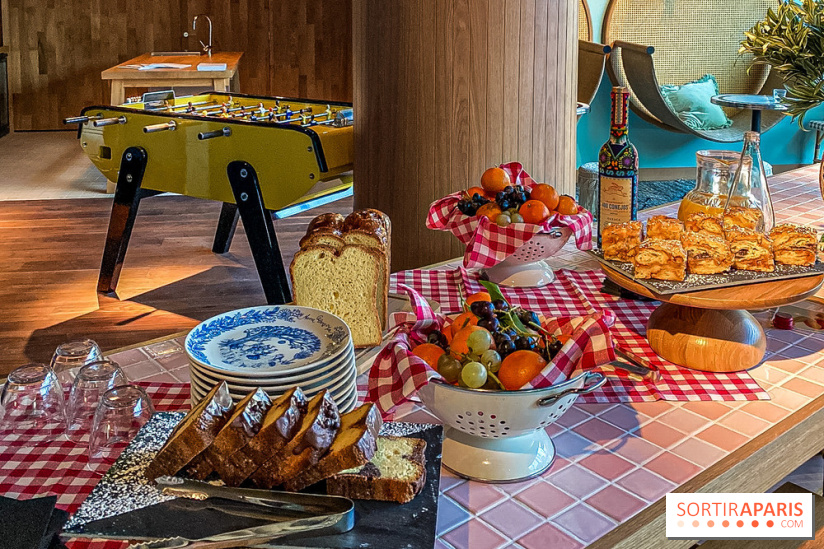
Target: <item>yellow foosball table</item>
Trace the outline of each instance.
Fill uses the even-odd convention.
[[[227,253],[239,218],[242,219],[266,298],[271,305],[291,301],[288,281],[280,253],[272,218],[281,218],[352,195],[353,133],[351,104],[209,92],[198,96],[175,97],[172,91],[147,93],[139,100],[119,106],[92,106],[84,108],[80,116],[66,119],[67,124],[79,124],[78,135],[82,148],[94,164],[116,187],[98,283],[98,292],[114,295],[141,198],[168,192],[223,202],[213,247],[215,253]]]

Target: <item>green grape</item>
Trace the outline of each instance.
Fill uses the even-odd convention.
[[[482,354],[480,362],[492,373],[497,373],[500,368],[502,360],[500,354],[496,351],[491,349],[486,351]]]
[[[480,355],[491,347],[492,343],[492,338],[490,333],[486,330],[476,330],[467,336],[467,345],[472,353]]]
[[[452,383],[459,380],[462,367],[460,361],[453,357],[448,353],[439,356],[437,365],[437,369],[440,374],[447,382]]]
[[[504,213],[497,215],[496,221],[497,225],[501,227],[505,227],[511,224],[511,220],[509,215]]]
[[[488,376],[486,368],[480,362],[468,362],[463,368],[461,372],[461,380],[470,388],[480,388],[485,384]]]
[[[511,215],[510,219],[512,223],[522,223],[524,222],[524,218],[518,213]]]
[[[463,363],[472,362],[481,362],[481,354],[471,353],[467,355],[466,354],[466,359]]]

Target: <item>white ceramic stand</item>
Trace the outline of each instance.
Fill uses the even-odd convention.
[[[522,481],[540,475],[548,469],[554,461],[556,453],[553,443],[544,429],[537,429],[531,433],[520,436],[493,439],[470,435],[449,427],[445,427],[443,445],[442,464],[457,475],[472,480],[494,483],[512,483]]]
[[[568,227],[555,227],[551,232],[537,234],[519,248],[509,257],[500,263],[484,270],[489,280],[500,285],[508,287],[540,287],[552,283],[556,279],[554,272],[545,260],[561,250],[573,233]]]

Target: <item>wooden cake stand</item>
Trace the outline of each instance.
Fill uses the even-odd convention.
[[[758,364],[765,354],[766,338],[760,323],[747,311],[777,307],[801,301],[814,294],[824,284],[824,275],[779,280],[684,293],[660,295],[635,281],[616,269],[602,263],[602,267],[607,277],[617,284],[633,292],[663,302],[650,316],[647,326],[647,337],[652,348],[659,356],[676,364],[703,371],[724,372],[744,370]]]

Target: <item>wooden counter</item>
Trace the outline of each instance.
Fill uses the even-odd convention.
[[[242,52],[216,52],[209,56],[204,55],[156,56],[146,53],[101,72],[101,79],[111,81],[111,105],[119,105],[125,102],[125,88],[130,87],[172,87],[177,86],[210,87],[216,91],[239,91],[238,74],[238,67]],[[154,63],[165,63],[186,64],[190,67],[178,69],[165,69],[139,70],[134,66]],[[201,63],[226,63],[226,70],[218,71],[198,71],[197,66]]]

